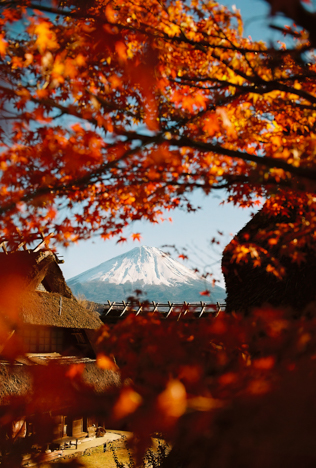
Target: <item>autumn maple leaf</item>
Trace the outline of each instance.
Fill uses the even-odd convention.
[[[0,36],[0,53],[1,57],[4,57],[6,52],[7,45],[8,45],[6,40],[5,40],[3,35],[1,33]]]
[[[42,21],[34,27],[34,32],[37,37],[36,42],[39,52],[43,53],[47,50],[56,50],[59,46],[57,40],[56,35],[51,29],[50,22]]]
[[[131,236],[134,242],[136,240],[140,242],[142,238],[142,237],[140,233],[133,233]]]
[[[201,292],[200,291],[200,295],[205,296],[210,296],[210,291],[209,290],[205,290]]]
[[[117,241],[116,243],[119,244],[117,243],[122,243],[127,242],[127,238],[123,237],[120,237]]]
[[[184,254],[180,254],[178,257],[184,260],[188,260],[188,256]]]
[[[207,118],[206,118],[203,126],[203,130],[209,134],[211,136],[212,136],[217,132],[221,129],[220,128],[218,120],[216,113],[213,112],[208,114]]]

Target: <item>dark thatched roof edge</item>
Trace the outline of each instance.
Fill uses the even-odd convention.
[[[20,310],[20,316],[23,322],[28,324],[60,327],[69,328],[96,329],[103,325],[98,313],[94,311],[89,311],[84,308],[75,300],[64,297],[57,293],[38,292],[27,293],[23,298],[23,303]]]

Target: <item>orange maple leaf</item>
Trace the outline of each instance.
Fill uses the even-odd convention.
[[[120,60],[124,62],[127,60],[127,50],[126,45],[121,41],[117,41],[115,45],[115,49],[118,55]]]
[[[142,402],[142,397],[136,392],[131,388],[123,388],[118,399],[115,404],[113,410],[113,415],[115,419],[120,419],[136,411]]]
[[[108,4],[105,9],[105,14],[107,19],[110,23],[114,23],[118,20],[116,20],[116,15],[115,11],[110,4]]]
[[[140,233],[133,233],[131,236],[133,240],[133,241],[138,240],[140,242],[142,238],[142,237]]]
[[[71,377],[69,378],[73,379],[82,375],[85,368],[85,365],[82,363],[78,363],[80,364],[72,364],[67,371],[65,375],[67,376],[65,377]]]
[[[48,22],[44,21],[42,21],[34,27],[34,32],[37,37],[36,42],[36,44],[40,53],[41,53],[45,52],[48,48],[48,50],[55,50],[60,47],[59,46],[58,42],[56,41],[56,37],[55,33],[50,30],[51,26]]]
[[[96,363],[99,368],[109,370],[116,370],[117,368],[116,364],[115,364],[111,358],[107,356],[102,353],[101,353],[97,355],[97,359]]]
[[[165,389],[158,397],[157,401],[159,408],[164,414],[165,416],[173,418],[179,418],[185,412],[187,405],[187,396],[185,388],[183,384],[179,380],[175,379],[169,381]]]
[[[272,369],[275,365],[275,361],[276,361],[274,356],[268,356],[264,357],[254,360],[253,363],[254,368],[264,370],[268,370]]]
[[[2,58],[5,56],[7,45],[7,41],[5,41],[3,34],[0,34],[0,54]]]

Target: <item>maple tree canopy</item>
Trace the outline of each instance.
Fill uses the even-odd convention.
[[[0,120],[1,140],[0,163],[0,232],[8,239],[18,231],[26,239],[40,230],[44,235],[54,231],[57,241],[66,243],[98,233],[104,238],[121,235],[126,224],[143,218],[156,223],[164,211],[183,205],[192,210],[187,194],[198,188],[208,194],[217,190],[226,190],[227,201],[240,206],[252,206],[266,201],[257,226],[255,221],[228,247],[227,269],[252,257],[255,268],[263,267],[280,279],[284,262],[278,262],[278,255],[291,257],[298,265],[315,250],[316,214],[316,74],[314,18],[298,0],[269,0],[273,13],[283,12],[308,31],[292,26],[284,28],[287,42],[269,46],[243,37],[241,14],[213,2],[170,0],[86,0],[34,3],[28,0],[0,1]],[[125,424],[136,433],[140,458],[154,431],[160,431],[174,446],[163,467],[208,468],[212,466],[225,468],[310,467],[316,464],[315,388],[316,324],[315,302],[295,316],[293,311],[260,306],[249,315],[220,313],[217,318],[165,320],[154,314],[130,315],[111,330],[101,327],[98,343],[97,366],[119,372],[124,385],[108,398],[93,394],[92,389],[81,381],[84,366],[73,366],[65,375],[60,366],[33,366],[35,392],[6,399],[0,410],[0,448],[3,455],[2,466],[19,467],[23,451],[10,436],[11,424],[31,416],[43,422],[42,405],[49,414],[54,397],[73,401],[75,414],[101,414],[110,424]],[[0,339],[11,339],[19,318],[13,304],[20,291],[2,285]],[[2,353],[9,364],[22,352],[13,338]],[[261,257],[272,252],[276,257],[261,264]],[[26,453],[31,450],[31,438],[25,438]],[[273,230],[260,229],[261,219]],[[7,374],[12,370],[9,365],[0,371]],[[314,276],[306,288],[314,288]],[[50,440],[43,429],[42,441]]]
[[[1,129],[0,180],[0,229],[8,238],[17,226],[25,238],[32,232],[55,233],[58,240],[65,243],[99,233],[105,238],[122,234],[122,230],[130,221],[144,219],[156,223],[163,211],[183,205],[192,208],[185,195],[199,187],[207,194],[218,189],[226,190],[227,200],[241,206],[260,204],[261,197],[278,194],[295,200],[302,192],[305,206],[309,206],[309,230],[314,226],[314,199],[316,168],[314,163],[316,103],[315,88],[315,61],[305,32],[288,30],[294,37],[293,47],[288,48],[282,43],[275,49],[243,37],[242,21],[239,13],[213,3],[150,0],[130,3],[121,1],[66,2],[38,4],[21,0],[5,2],[1,5],[0,40],[1,71],[0,82]],[[307,50],[309,63],[303,60]]]

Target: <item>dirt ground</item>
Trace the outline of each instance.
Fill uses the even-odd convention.
[[[76,461],[78,462],[78,467],[87,468],[117,468],[114,458],[115,456],[119,462],[125,465],[125,467],[134,467],[134,464],[131,459],[131,456],[128,452],[126,445],[126,439],[129,434],[122,432],[122,438],[109,443],[105,452],[103,450],[103,446],[96,447],[86,450],[84,454],[77,453]],[[57,461],[59,466],[65,463],[65,468],[67,467],[67,463],[75,459],[74,455],[70,458],[70,457],[59,459],[54,462],[46,463],[40,465],[40,468],[53,468]],[[158,445],[157,439],[154,439],[152,448],[155,453]]]

